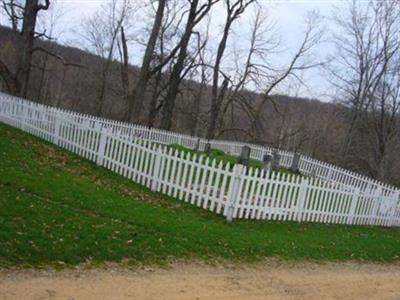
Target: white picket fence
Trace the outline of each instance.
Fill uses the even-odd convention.
[[[400,226],[400,212],[399,191],[371,182],[367,185],[358,185],[339,177],[332,170],[330,174],[312,177],[306,177],[265,171],[244,166],[219,163],[204,156],[196,156],[173,150],[163,145],[173,143],[194,147],[199,143],[200,149],[205,147],[204,140],[168,132],[89,116],[41,105],[4,94],[0,94],[0,121],[18,128],[58,145],[151,189],[225,216],[229,220],[241,218],[350,224],[393,226]],[[233,153],[238,153],[243,144],[237,144],[211,141],[212,146]],[[290,167],[290,154],[285,152],[284,164]],[[257,146],[253,154],[272,150]],[[304,159],[301,163],[304,170],[313,162]],[[331,180],[321,180],[326,176]],[[321,170],[326,166],[322,165]]]
[[[258,145],[228,141],[212,140],[208,140],[204,139],[153,128],[152,129],[142,126],[100,118],[45,106],[39,106],[48,109],[55,109],[55,111],[79,123],[84,123],[91,127],[98,126],[106,127],[111,129],[113,133],[131,138],[137,137],[163,144],[177,144],[191,148],[196,148],[200,150],[204,150],[207,143],[210,143],[211,147],[222,150],[233,155],[239,155],[244,145],[248,146],[252,149],[250,155],[252,159],[261,160],[265,154],[271,154],[276,152],[281,156],[280,165],[287,168],[291,167],[293,162],[294,153],[269,147],[265,147]],[[387,197],[392,194],[398,192],[397,188],[367,177],[336,166],[301,155],[299,163],[299,170],[303,175],[315,177],[321,179],[352,186],[358,188],[362,191],[381,190]],[[3,102],[7,100],[13,103],[17,102],[24,105],[31,102],[2,93],[0,93],[0,98]]]

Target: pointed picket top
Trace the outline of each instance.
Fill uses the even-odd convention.
[[[210,159],[209,157],[206,157],[204,164],[207,166],[209,165]]]
[[[192,153],[189,151],[183,154],[186,156],[184,156],[186,161],[191,161],[192,159]]]
[[[168,152],[168,156],[173,156],[174,149],[170,148],[169,148]]]
[[[184,151],[183,150],[175,149],[174,157],[179,158],[177,157],[182,157],[184,155]]]
[[[231,163],[230,162],[226,162],[225,165],[225,169],[223,169],[227,172],[231,171],[232,169]]]
[[[284,172],[278,171],[279,177],[279,181],[285,181],[285,178],[286,174]]]
[[[308,179],[308,177],[304,177],[297,175],[295,177],[294,175],[293,182],[293,183],[297,184],[296,185],[301,183],[303,180],[304,179]]]
[[[192,161],[195,163],[197,163],[198,159],[198,154],[196,153],[194,153],[192,157]]]
[[[264,169],[260,169],[259,177],[264,179],[266,174],[266,171]]]
[[[294,178],[296,178],[294,177],[298,175],[295,174],[290,173],[286,174],[286,180],[287,182],[292,183]]]
[[[260,173],[261,173],[259,168],[254,168],[255,171],[254,176],[257,178],[259,178]]]
[[[248,175],[252,177],[255,176],[256,172],[256,170],[259,168],[255,168],[251,166],[249,166],[248,169]]]

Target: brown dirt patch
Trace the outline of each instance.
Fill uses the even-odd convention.
[[[400,299],[400,266],[347,263],[318,265],[309,263],[300,264],[276,263],[241,266],[211,266],[193,263],[189,264],[178,263],[167,269],[149,268],[131,271],[118,268],[94,269],[88,269],[80,268],[76,270],[54,271],[24,270],[0,271],[0,299],[53,299],[74,300],[83,299],[87,300],[114,299],[273,299]]]

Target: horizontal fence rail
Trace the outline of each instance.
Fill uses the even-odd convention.
[[[398,190],[363,177],[315,160],[301,156],[300,169],[303,175],[290,175],[220,162],[202,155],[194,155],[166,147],[165,144],[178,144],[202,150],[209,141],[184,135],[85,115],[42,105],[0,93],[0,121],[23,130],[77,154],[153,190],[176,198],[224,216],[229,220],[238,219],[248,219],[292,221],[391,226],[400,226],[400,207]],[[218,141],[210,141],[211,146],[233,154],[238,154],[243,146],[249,144]],[[271,153],[275,149],[251,145],[253,158],[260,160],[265,153]],[[289,152],[281,151],[281,165],[289,167],[294,156]]]

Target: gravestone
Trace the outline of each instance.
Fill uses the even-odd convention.
[[[299,153],[295,153],[293,157],[291,168],[291,171],[296,172],[300,171],[299,170],[299,166],[301,155]]]
[[[273,156],[267,153],[265,154],[264,154],[262,162],[263,164],[262,169],[266,171],[271,170],[272,166],[272,162]]]
[[[238,163],[243,165],[248,166],[249,164],[251,148],[247,146],[243,146],[241,152]]]
[[[195,146],[194,150],[197,151],[199,151],[200,145],[200,138],[198,138],[196,143]]]
[[[210,143],[207,142],[205,145],[204,152],[209,156],[211,153],[211,147]]]
[[[275,151],[273,152],[272,167],[274,169],[278,169],[280,166],[281,155],[277,152],[279,151]]]

